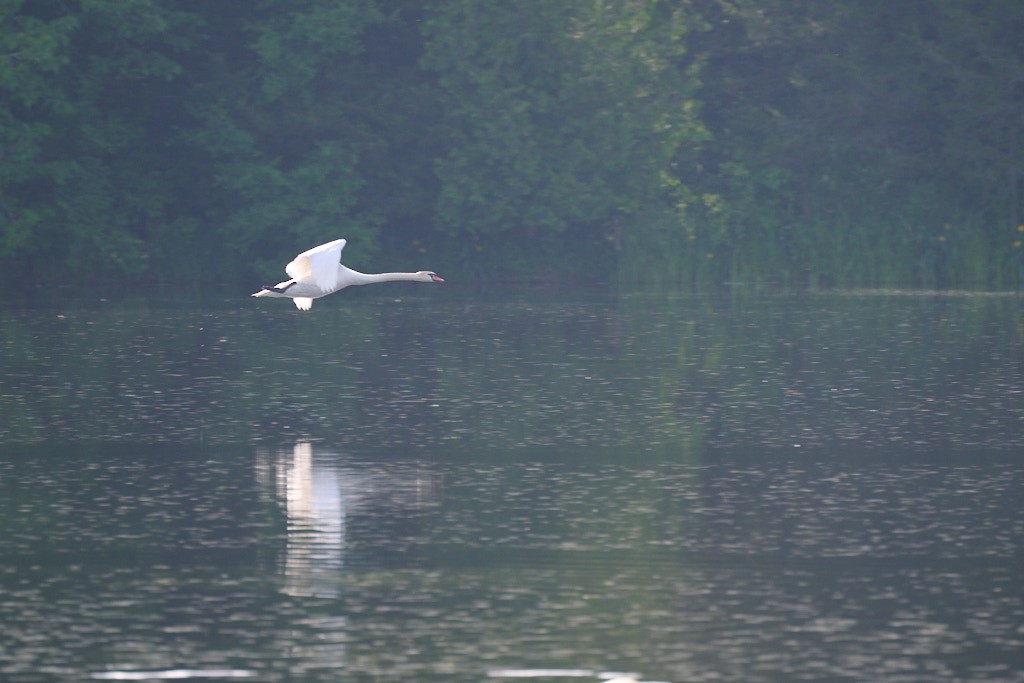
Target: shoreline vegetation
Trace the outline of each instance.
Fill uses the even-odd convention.
[[[387,261],[402,269],[429,268],[458,281],[595,282],[669,290],[752,282],[825,289],[1021,291],[1024,286],[1024,43],[1024,7],[1016,0],[916,0],[898,3],[856,0],[644,0],[622,3],[557,0],[257,0],[122,0],[116,3],[10,0],[0,13],[0,282],[95,283],[251,282],[279,275],[281,256],[342,236],[352,243],[353,269]]]

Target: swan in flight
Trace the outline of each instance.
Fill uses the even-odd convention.
[[[251,296],[257,297],[292,298],[299,310],[310,310],[314,298],[322,297],[350,286],[392,281],[445,282],[436,273],[432,272],[364,274],[350,269],[340,263],[341,253],[346,244],[346,239],[339,239],[308,250],[300,254],[286,266],[286,272],[292,279],[270,286],[266,286]]]

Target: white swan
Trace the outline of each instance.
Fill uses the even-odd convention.
[[[301,310],[310,310],[313,299],[328,295],[349,286],[391,281],[445,282],[436,273],[432,272],[364,274],[350,269],[340,263],[341,253],[346,244],[346,239],[339,239],[308,250],[300,254],[286,266],[286,272],[292,279],[270,286],[266,286],[251,296],[256,297],[292,298],[297,308]]]

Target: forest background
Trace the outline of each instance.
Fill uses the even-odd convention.
[[[1024,6],[1019,0],[133,0],[0,0],[0,282],[179,283],[276,281],[286,260],[305,248],[339,237],[349,238],[346,264],[368,270],[434,269],[450,278],[557,278],[681,287],[738,280],[821,286],[887,286],[1019,289],[1024,283]]]

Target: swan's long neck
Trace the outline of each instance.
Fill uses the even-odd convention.
[[[416,281],[420,279],[418,273],[404,273],[400,272],[367,274],[345,268],[339,279],[345,281],[351,285],[361,285],[393,281]]]
[[[394,272],[391,273],[367,274],[363,276],[367,278],[368,283],[395,281],[410,281],[419,279],[418,273],[412,273]]]

